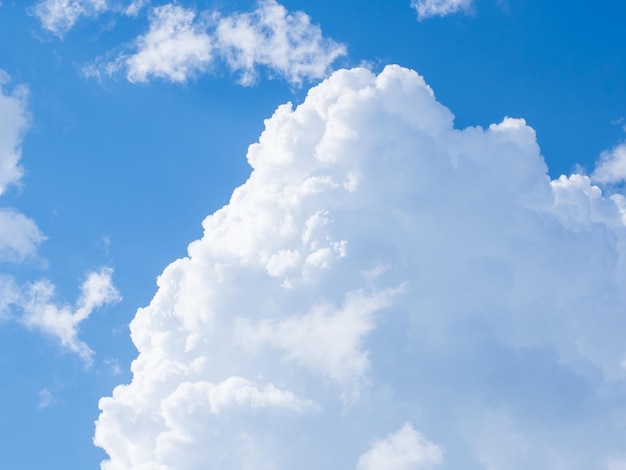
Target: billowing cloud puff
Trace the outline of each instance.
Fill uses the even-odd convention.
[[[626,437],[625,357],[626,299],[624,197],[606,198],[587,176],[576,175],[550,180],[533,131],[522,119],[507,118],[486,128],[455,129],[451,112],[437,101],[422,77],[412,71],[391,65],[377,76],[365,69],[341,70],[310,91],[303,105],[280,105],[246,155],[253,171],[226,206],[204,219],[204,237],[190,244],[187,257],[172,262],[158,279],[158,291],[149,306],[138,310],[130,331],[139,355],[132,365],[133,380],[101,400],[94,442],[109,454],[102,469],[346,469],[373,470],[439,468],[488,469],[614,469],[619,463]]]
[[[160,78],[175,82],[183,82],[208,70],[218,60],[223,60],[233,72],[240,74],[240,82],[246,86],[255,82],[259,67],[264,68],[272,75],[283,77],[291,83],[298,84],[305,80],[322,78],[327,75],[331,64],[337,57],[345,54],[345,47],[323,37],[319,26],[311,24],[309,16],[301,12],[290,13],[274,0],[260,0],[255,11],[222,16],[218,12],[200,14],[176,4],[167,4],[154,8],[151,13],[149,31],[137,39],[132,53],[120,55],[114,60],[87,67],[85,71],[87,75],[111,75],[121,70],[131,82],[145,82],[152,78]]]
[[[419,19],[423,19],[436,16],[445,16],[460,12],[466,12],[470,10],[474,0],[411,0],[411,6],[416,9]]]

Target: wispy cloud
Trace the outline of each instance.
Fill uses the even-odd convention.
[[[301,12],[290,13],[274,0],[261,0],[254,11],[223,16],[216,11],[199,13],[176,4],[167,4],[154,8],[149,15],[150,25],[147,33],[138,37],[130,51],[120,54],[111,60],[101,59],[84,69],[88,76],[110,76],[119,72],[124,73],[130,82],[146,82],[151,79],[158,78],[174,82],[182,82],[206,72],[220,62],[225,63],[232,72],[239,75],[239,82],[249,86],[256,81],[260,69],[265,69],[269,75],[281,77],[294,84],[299,84],[306,80],[323,78],[328,74],[332,63],[347,50],[344,46],[322,36],[319,26],[311,24],[309,16]]]
[[[443,463],[443,448],[429,441],[412,427],[408,422],[400,430],[384,439],[374,442],[371,447],[358,461],[357,470],[431,470]]]
[[[38,392],[39,399],[38,408],[40,410],[46,409],[52,405],[56,402],[56,400],[52,392],[48,388],[44,388]]]
[[[12,308],[19,300],[20,293],[15,281],[12,276],[0,275],[0,321],[10,319]]]
[[[36,255],[37,247],[45,238],[36,224],[33,220],[13,209],[8,209],[0,208],[0,261],[21,262]]]
[[[593,180],[599,183],[606,183],[611,184],[622,183],[626,181],[626,143],[623,143],[608,151],[602,153],[591,176]]]
[[[127,5],[123,11],[126,15],[133,16],[137,16],[144,8],[150,4],[150,0],[132,0],[130,4]]]
[[[62,39],[78,23],[81,18],[87,18],[94,19],[106,12],[113,12],[119,14],[130,16],[137,16],[151,2],[149,0],[42,0],[29,9],[29,12],[38,19],[43,29],[57,36]]]
[[[473,4],[473,0],[412,0],[411,5],[417,12],[419,20],[437,16],[442,17],[461,12],[468,13],[471,9]]]
[[[28,287],[20,286],[12,276],[7,274],[0,274],[0,319],[18,319],[29,328],[36,329],[57,339],[66,348],[80,355],[89,364],[91,360],[92,351],[86,344],[78,339],[78,325],[88,317],[94,309],[117,301],[121,298],[111,282],[112,270],[107,267],[98,272],[90,273],[81,288],[81,294],[75,307],[59,306],[53,302],[55,287],[49,280],[41,280],[28,285]],[[23,171],[20,165],[22,140],[29,121],[27,106],[27,89],[23,86],[18,86],[10,93],[0,88],[0,195],[12,185],[17,185],[20,181]],[[34,221],[15,209],[0,207],[0,262],[8,262],[19,263],[36,256],[38,246],[45,238]],[[0,69],[0,87],[7,85],[10,81],[9,75]],[[16,316],[15,311],[22,311],[22,316]]]
[[[304,80],[324,78],[328,73],[332,62],[338,57],[346,53],[345,47],[331,40],[323,38],[320,27],[312,24],[309,17],[303,12],[289,13],[284,7],[273,0],[262,0],[252,13],[239,13],[219,19],[215,33],[217,48],[231,69],[240,74],[240,83],[245,84],[252,84],[256,79],[258,67],[266,67],[271,73],[283,77],[292,83],[299,84]]]
[[[18,182],[22,178],[23,170],[19,163],[21,158],[21,143],[29,122],[29,116],[27,110],[28,89],[22,85],[17,85],[10,93],[5,89],[12,78],[4,71],[0,69],[0,195],[6,191],[7,187]]]
[[[29,122],[27,103],[28,92],[26,86],[18,85],[9,92],[5,88],[10,82],[10,76],[0,69],[0,195],[4,194],[8,188],[19,184],[24,171],[20,165],[22,141]],[[45,238],[34,221],[15,209],[0,207],[0,262],[20,262],[35,255],[38,245]]]
[[[170,4],[153,9],[150,18],[150,28],[147,34],[138,38],[136,44],[137,52],[127,57],[122,56],[108,66],[115,68],[119,67],[126,71],[128,80],[132,82],[146,82],[150,77],[163,78],[176,82],[182,82],[195,75],[206,70],[213,59],[213,42],[206,30],[207,24],[203,21],[196,21],[196,14],[192,11],[176,5]]]
[[[35,329],[58,340],[63,347],[79,355],[87,364],[91,364],[93,352],[86,343],[78,339],[78,326],[88,318],[95,309],[121,301],[121,295],[113,285],[111,277],[113,271],[109,268],[104,268],[97,272],[89,273],[81,288],[81,292],[75,306],[59,305],[54,301],[55,293],[55,288],[49,281],[45,280],[32,283],[18,298],[17,305],[23,312],[21,320],[28,328]]]
[[[401,289],[389,289],[372,295],[367,295],[362,292],[351,292],[347,294],[344,304],[337,308],[332,305],[319,304],[314,306],[311,312],[275,321],[267,319],[256,324],[251,323],[245,319],[239,319],[236,334],[245,346],[255,350],[263,346],[268,346],[282,350],[288,359],[301,366],[309,368],[322,376],[337,382],[342,387],[344,400],[349,403],[358,398],[363,380],[370,364],[363,344],[367,336],[375,327],[374,315],[392,305],[392,299]]]
[[[39,20],[44,29],[60,37],[62,37],[73,27],[80,17],[84,16],[89,17],[94,17],[105,11],[109,8],[107,0],[43,0],[36,4],[31,11]]]

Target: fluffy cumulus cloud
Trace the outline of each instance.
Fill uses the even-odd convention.
[[[29,328],[37,330],[54,338],[60,342],[63,347],[79,355],[86,363],[90,365],[93,352],[86,343],[78,339],[78,328],[80,323],[87,319],[94,310],[108,304],[115,303],[121,299],[120,295],[113,285],[111,280],[112,270],[107,267],[97,272],[93,272],[88,275],[81,287],[81,292],[75,306],[59,305],[55,302],[55,287],[48,281],[38,281],[28,286],[24,292],[18,292],[13,296],[15,305],[23,311],[21,321]]]
[[[417,12],[419,19],[423,19],[436,16],[445,16],[460,12],[468,12],[471,8],[474,0],[412,0],[411,5]]]
[[[623,339],[626,322],[626,242],[624,197],[606,197],[586,176],[572,175],[550,180],[533,131],[522,119],[507,118],[486,128],[455,129],[452,112],[438,102],[422,77],[412,71],[391,65],[378,75],[364,69],[340,70],[312,90],[300,106],[280,105],[246,155],[253,170],[247,182],[235,190],[228,204],[203,220],[204,236],[188,246],[188,256],[171,263],[158,279],[158,291],[149,305],[139,310],[131,324],[131,337],[138,350],[131,381],[100,401],[101,414],[96,424],[95,443],[109,453],[102,469],[342,469],[373,470],[451,468],[500,470],[545,469],[618,469],[626,438],[626,344]]]
[[[23,86],[16,86],[12,91],[8,91],[3,88],[11,81],[9,75],[0,69],[0,196],[12,185],[18,184],[24,172],[20,164],[22,140],[29,121],[27,107],[27,89]],[[0,262],[5,261],[19,262],[35,254],[37,246],[44,238],[34,221],[14,209],[0,207]]]
[[[311,24],[309,17],[301,12],[290,13],[274,0],[260,0],[255,11],[223,16],[216,12],[197,12],[174,3],[155,7],[149,15],[150,25],[147,33],[137,38],[132,52],[123,54],[110,61],[102,61],[85,69],[87,75],[111,75],[119,71],[123,71],[131,82],[145,82],[153,78],[159,78],[174,82],[183,82],[209,70],[218,60],[224,62],[234,73],[238,74],[240,83],[249,85],[255,82],[259,68],[266,69],[271,76],[281,76],[294,85],[306,80],[321,78],[327,75],[332,61],[345,53],[345,47],[323,37],[319,26]]]
[[[109,67],[116,67],[123,66],[127,68],[127,77],[132,82],[146,82],[150,76],[164,78],[177,82],[185,81],[191,75],[205,70],[213,58],[211,39],[206,32],[204,25],[195,21],[197,15],[192,11],[176,5],[169,4],[154,9],[150,16],[150,28],[148,33],[137,40],[137,53],[127,58],[120,58]]]
[[[217,47],[231,69],[241,73],[241,83],[248,84],[255,82],[258,66],[265,67],[273,73],[286,78],[289,82],[299,84],[305,79],[315,79],[325,77],[332,62],[338,57],[345,54],[345,47],[323,37],[319,27],[311,24],[309,17],[302,12],[289,13],[285,8],[274,0],[260,0],[257,9],[251,13],[242,13],[220,18],[215,33]]]

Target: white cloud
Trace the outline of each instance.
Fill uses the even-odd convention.
[[[345,54],[345,47],[322,37],[321,29],[317,25],[312,25],[308,16],[301,12],[290,13],[274,0],[260,0],[257,9],[251,13],[239,13],[228,17],[220,18],[216,28],[215,36],[217,47],[231,69],[241,73],[240,83],[247,85],[255,82],[258,67],[267,67],[272,73],[283,77],[292,83],[299,84],[304,80],[323,78],[328,74],[332,62],[338,57]]]
[[[77,354],[87,363],[91,363],[93,352],[86,343],[78,339],[78,327],[80,323],[87,319],[94,310],[108,304],[118,302],[121,298],[111,281],[112,269],[104,268],[98,272],[91,272],[81,287],[81,293],[74,307],[67,305],[60,306],[54,303],[54,286],[48,281],[39,281],[30,285],[26,292],[22,293],[17,301],[17,305],[22,309],[24,313],[21,320],[27,327],[38,330],[57,339],[63,347]]]
[[[397,432],[382,440],[374,442],[371,447],[358,461],[357,470],[430,470],[439,466],[443,461],[443,448],[429,441],[407,423]]]
[[[78,325],[88,317],[93,310],[103,305],[117,301],[120,297],[111,282],[112,269],[104,269],[97,273],[91,273],[81,288],[81,295],[74,309],[66,305],[59,307],[52,302],[54,294],[54,286],[47,280],[37,282],[24,289],[20,287],[12,276],[0,274],[0,320],[15,319],[14,310],[19,309],[23,311],[21,319],[27,327],[37,329],[58,339],[63,346],[80,355],[86,361],[90,363],[92,352],[86,344],[78,339]],[[29,119],[27,109],[27,89],[22,86],[16,86],[10,94],[1,87],[9,83],[11,77],[0,69],[0,195],[6,191],[8,186],[19,184],[23,171],[19,163],[21,156],[21,144]],[[21,262],[36,255],[37,247],[45,238],[33,220],[14,209],[0,207],[0,262]],[[44,408],[50,404],[51,397],[45,388],[42,392],[40,408]]]
[[[626,457],[618,458],[620,457],[612,457],[612,458],[606,460],[606,470],[626,470]]]
[[[33,220],[14,210],[0,208],[0,261],[8,261],[19,262],[36,254],[37,247],[45,238]]]
[[[39,20],[42,27],[56,35],[61,37],[72,28],[81,16],[93,17],[98,15],[109,8],[106,0],[42,0],[33,7],[32,12]]]
[[[42,28],[62,38],[68,31],[72,29],[81,18],[96,18],[106,12],[112,12],[129,16],[138,16],[141,11],[151,2],[148,0],[41,0],[30,9],[30,13],[37,17],[40,22]]]
[[[196,14],[192,11],[176,5],[168,4],[154,9],[150,16],[150,28],[147,34],[138,38],[137,43],[137,53],[127,58],[124,65],[127,69],[127,77],[132,82],[145,82],[151,77],[165,78],[175,82],[182,82],[191,76],[206,69],[212,60],[212,46],[211,39],[206,32],[206,26],[200,22],[195,22]]]
[[[175,82],[183,82],[209,70],[219,60],[223,60],[233,72],[240,74],[240,82],[245,85],[253,84],[258,74],[258,67],[265,68],[271,76],[279,76],[294,84],[326,76],[333,61],[338,57],[345,54],[345,47],[323,37],[319,27],[311,24],[308,16],[301,12],[290,13],[274,0],[261,0],[254,11],[223,16],[216,12],[204,12],[200,14],[176,4],[167,4],[154,8],[149,16],[150,24],[149,31],[135,40],[134,52],[120,55],[112,61],[101,61],[84,69],[87,76],[111,75],[122,70],[131,82],[145,82],[152,78],[159,78]]]
[[[266,319],[254,325],[245,319],[238,319],[237,334],[244,345],[254,350],[266,345],[283,350],[288,359],[296,363],[307,367],[339,383],[344,389],[344,399],[351,401],[357,398],[364,375],[369,367],[369,362],[362,343],[367,335],[375,328],[374,314],[392,304],[392,300],[398,290],[389,289],[369,296],[360,291],[347,293],[345,301],[340,308],[324,304],[314,305],[309,313],[295,315],[281,320]]]
[[[311,403],[298,399],[291,393],[283,391],[270,384],[260,389],[255,383],[240,377],[231,377],[216,385],[207,382],[191,384],[185,383],[178,387],[176,392],[169,397],[165,406],[170,403],[175,403],[176,407],[181,406],[185,407],[190,401],[183,397],[189,392],[200,393],[206,397],[208,406],[211,413],[217,415],[238,407],[245,407],[253,409],[270,408],[277,408],[292,409],[298,411],[311,407]]]
[[[48,388],[44,388],[38,392],[39,397],[38,410],[42,410],[47,408],[54,404],[56,400],[52,393]]]
[[[411,0],[411,6],[416,9],[419,19],[424,19],[436,16],[445,16],[461,12],[468,12],[471,8],[474,0]]]
[[[108,373],[113,376],[120,375],[123,373],[121,366],[118,360],[116,359],[106,358],[108,359],[104,359],[103,363],[108,369]]]
[[[17,183],[23,174],[23,170],[19,164],[21,157],[21,143],[29,120],[27,110],[27,89],[23,86],[16,86],[11,94],[0,88],[0,195],[4,193],[9,185]],[[0,69],[0,87],[7,84],[10,80],[9,75]]]
[[[285,469],[354,468],[365,448],[399,422],[412,422],[442,447],[431,444],[409,427],[377,443],[361,459],[360,468],[384,470],[375,460],[391,449],[403,448],[398,468],[427,468],[438,463],[437,449],[446,448],[446,466],[471,470],[500,467],[507,452],[509,468],[597,469],[622,451],[626,410],[623,331],[626,327],[626,233],[624,196],[607,197],[584,175],[569,175],[551,182],[533,130],[521,119],[508,118],[487,128],[454,129],[453,113],[435,100],[434,93],[417,73],[391,65],[377,76],[365,69],[341,70],[310,91],[301,106],[282,105],[267,122],[259,141],[248,148],[251,177],[233,192],[230,202],[203,221],[204,237],[189,244],[187,257],[172,262],[157,280],[158,290],[150,305],[139,310],[129,327],[139,355],[132,365],[133,380],[101,400],[95,441],[110,457],[102,469],[151,468],[185,470],[211,468],[260,468]],[[290,399],[316,404],[314,412],[278,406],[253,407],[275,386],[275,404]],[[210,390],[219,390],[219,414],[213,412]]]
[[[13,278],[12,277],[0,274],[0,320],[5,320],[11,317],[11,307],[19,300],[19,290]]]
[[[124,13],[129,16],[137,16],[141,11],[145,7],[150,3],[150,0],[133,0],[130,4],[125,7]]]
[[[17,86],[9,93],[2,87],[10,82],[10,76],[0,69],[0,195],[6,192],[9,186],[19,184],[23,171],[20,164],[22,139],[29,123],[29,117],[27,109],[27,89],[23,86]],[[0,207],[0,261],[20,262],[35,255],[37,247],[45,238],[33,220],[13,209],[4,208]]]
[[[602,153],[592,174],[592,179],[599,183],[606,183],[610,184],[626,182],[626,143],[622,143],[611,150]]]

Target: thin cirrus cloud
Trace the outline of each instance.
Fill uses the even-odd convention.
[[[344,46],[322,36],[319,26],[311,24],[309,16],[301,12],[289,12],[274,0],[259,0],[256,10],[223,16],[216,12],[198,12],[175,4],[167,4],[154,8],[149,15],[150,26],[147,33],[138,37],[133,46],[134,52],[120,54],[112,60],[100,60],[84,69],[88,76],[109,76],[122,71],[130,82],[146,82],[154,78],[175,82],[182,82],[206,72],[219,61],[223,61],[243,85],[251,85],[257,80],[259,68],[267,70],[269,75],[282,77],[292,84],[299,84],[306,80],[318,79],[327,76],[333,61],[347,52]]]
[[[157,279],[158,291],[148,306],[137,311],[130,333],[139,355],[132,365],[133,380],[101,400],[94,442],[109,454],[102,470],[149,468],[185,470],[206,468],[283,469],[355,468],[365,470],[452,468],[525,470],[529,468],[613,469],[623,456],[626,371],[623,333],[626,323],[624,197],[607,197],[588,177],[576,174],[550,180],[533,131],[522,119],[507,118],[488,127],[454,128],[453,114],[438,101],[418,73],[391,65],[378,75],[364,69],[340,70],[311,90],[301,106],[280,105],[246,155],[253,171],[246,183],[234,190],[230,203],[203,220],[204,237],[189,244],[187,257],[172,262]]]
[[[469,12],[473,4],[473,0],[411,0],[411,5],[417,12],[419,20],[437,16],[441,17],[462,12]]]

